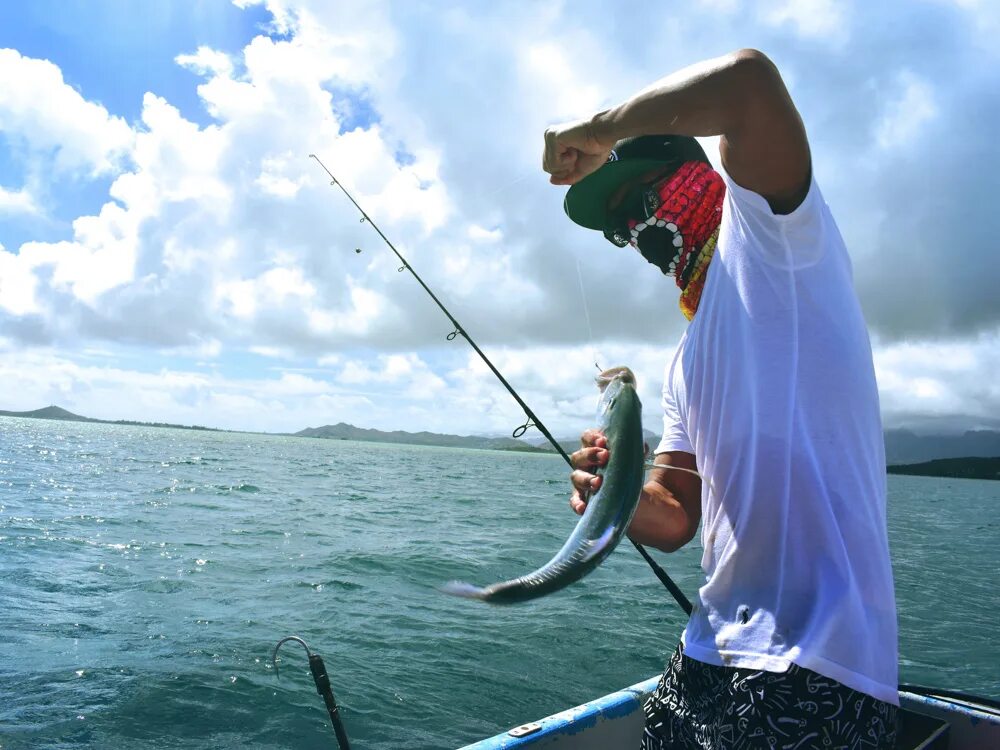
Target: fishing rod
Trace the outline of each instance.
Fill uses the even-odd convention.
[[[330,186],[338,186],[362,215],[361,223],[367,222],[378,234],[403,265],[398,268],[399,273],[407,269],[455,327],[446,337],[449,342],[461,335],[479,356],[524,411],[526,418],[525,423],[513,429],[512,438],[520,438],[531,426],[538,429],[573,470],[571,458],[549,431],[470,336],[386,236],[343,185],[315,154],[309,154],[331,178]],[[672,579],[651,557],[641,545],[629,538],[630,541],[686,614],[690,615],[692,611],[691,603]]]
[[[293,635],[281,639],[273,649],[272,660],[276,678],[280,678],[278,668],[278,651],[283,644],[289,641],[296,642],[302,645],[307,654],[310,668],[318,694],[322,696],[335,732],[340,750],[350,750],[350,743],[344,726],[339,714],[339,708],[332,690],[331,683],[324,663],[320,655],[312,652],[303,639]]]

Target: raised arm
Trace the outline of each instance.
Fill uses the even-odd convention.
[[[588,119],[554,127],[546,130],[543,166],[553,184],[571,185],[602,166],[615,142],[625,137],[666,133],[694,136],[721,136],[720,148],[724,168],[737,183],[763,196],[776,213],[789,213],[800,204],[808,190],[811,172],[809,148],[804,126],[776,67],[761,51],[744,49],[682,69],[643,90],[616,107],[598,113]]]

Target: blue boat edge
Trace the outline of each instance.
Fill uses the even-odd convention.
[[[535,747],[565,739],[583,732],[593,732],[607,725],[607,729],[617,736],[622,730],[621,723],[636,722],[640,734],[644,716],[641,710],[643,700],[656,688],[660,676],[655,676],[636,684],[542,719],[460,748],[460,750],[494,750]],[[529,734],[518,737],[510,733],[526,726],[534,730]]]
[[[657,685],[660,676],[655,676],[629,687],[474,743],[464,746],[458,750],[503,750],[534,747],[572,747],[576,749],[618,747],[623,736],[635,737],[637,746],[644,721],[642,703]],[[900,685],[900,703],[903,710],[942,722],[938,729],[913,747],[947,747],[951,750],[977,750],[1000,747],[1000,703],[975,696],[919,686]],[[526,733],[516,737],[520,730]],[[571,745],[566,742],[575,737]],[[940,743],[931,742],[938,737]],[[577,737],[585,732],[587,737]]]

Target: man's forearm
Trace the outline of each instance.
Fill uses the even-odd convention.
[[[697,529],[698,519],[692,519],[684,506],[672,492],[657,482],[650,481],[644,486],[638,507],[628,530],[628,534],[635,542],[651,546],[666,552],[673,552],[688,543],[694,536]]]
[[[799,205],[807,193],[811,172],[811,160],[804,126],[776,67],[764,54],[755,50],[740,50],[730,54],[690,66],[659,81],[618,106],[594,115],[587,124],[588,135],[607,149],[624,137],[669,133],[691,136],[721,135],[720,151],[724,168],[738,184],[765,197],[775,213],[789,213]]]
[[[763,54],[752,50],[742,50],[698,63],[680,70],[653,84],[621,104],[597,114],[592,119],[593,134],[600,142],[611,144],[622,138],[668,132],[687,136],[710,136],[727,134],[738,128],[748,95],[748,89],[766,82],[766,76],[774,75],[780,83],[780,78],[770,62]]]

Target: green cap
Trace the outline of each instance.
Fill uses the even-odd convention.
[[[579,182],[569,188],[564,201],[564,210],[571,220],[584,227],[602,231],[608,223],[607,203],[611,195],[623,184],[653,170],[672,166],[675,170],[690,161],[708,162],[707,156],[697,140],[688,136],[666,134],[641,136],[622,139],[616,143],[605,164]]]

